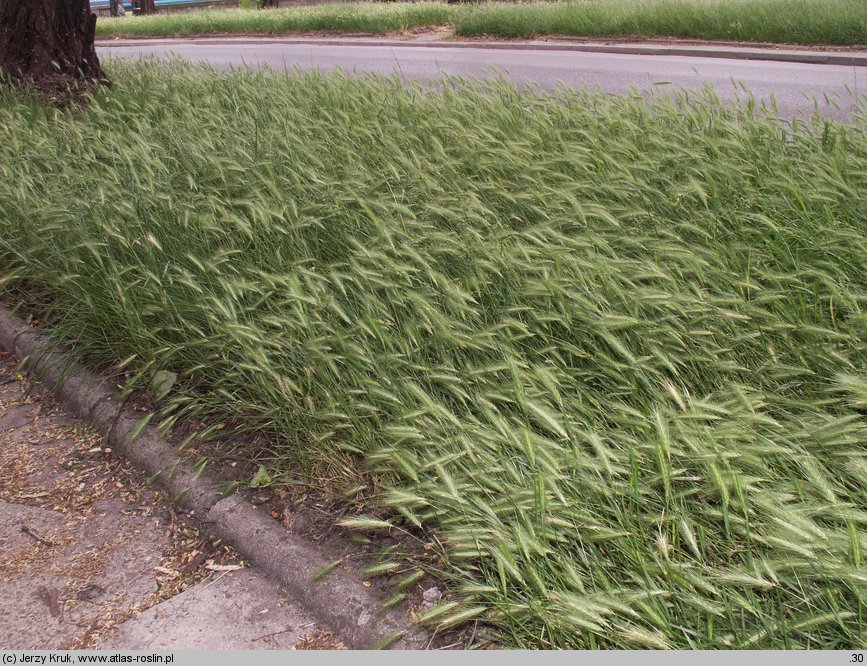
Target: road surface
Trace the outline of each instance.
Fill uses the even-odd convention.
[[[577,88],[589,87],[620,93],[636,87],[644,91],[673,87],[695,89],[710,84],[726,102],[745,96],[733,83],[742,84],[760,100],[769,100],[774,97],[783,115],[810,115],[816,105],[825,116],[842,120],[851,117],[858,98],[863,103],[867,89],[867,67],[697,57],[576,52],[570,51],[433,47],[429,46],[357,45],[303,43],[274,40],[157,40],[118,45],[99,44],[99,57],[180,57],[195,61],[206,61],[219,67],[258,66],[329,70],[339,68],[347,72],[395,74],[426,83],[442,74],[475,77],[488,77],[501,73],[516,83],[534,83],[544,89],[552,89],[561,84]]]

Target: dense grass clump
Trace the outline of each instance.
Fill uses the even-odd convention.
[[[531,37],[538,35],[556,35],[592,37],[632,36],[637,37],[672,37],[805,44],[867,44],[867,11],[862,0],[582,0],[570,2],[548,2],[526,3],[496,2],[454,6],[433,2],[407,3],[341,3],[267,11],[227,9],[99,20],[96,33],[101,36],[149,36],[202,35],[223,33],[278,34],[323,31],[380,34],[422,27],[452,26],[457,36]]]
[[[793,125],[748,109],[728,109],[712,96],[646,99],[564,91],[554,98],[501,83],[443,82],[435,91],[404,87],[395,79],[356,79],[337,74],[218,73],[181,65],[112,65],[113,88],[100,92],[86,111],[61,111],[8,96],[0,100],[0,257],[4,286],[51,301],[47,320],[98,363],[123,361],[145,381],[160,370],[180,377],[163,403],[167,420],[189,413],[232,416],[273,438],[272,478],[286,480],[299,472],[298,460],[354,456],[379,479],[380,499],[400,522],[433,527],[444,546],[444,567],[461,599],[436,611],[437,620],[485,619],[507,640],[526,647],[864,647],[867,595],[867,430],[867,315],[867,140],[863,115],[846,126],[820,120]]]

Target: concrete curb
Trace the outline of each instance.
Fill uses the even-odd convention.
[[[365,649],[388,643],[396,649],[415,649],[425,646],[426,634],[412,626],[410,619],[400,609],[382,610],[383,599],[372,589],[363,586],[363,577],[355,564],[346,562],[316,583],[312,576],[332,561],[311,542],[289,532],[236,494],[222,499],[218,484],[206,475],[197,473],[152,426],[141,427],[141,416],[126,409],[108,382],[70,360],[49,341],[46,335],[29,327],[4,306],[0,305],[0,346],[23,361],[28,371],[47,386],[70,412],[93,426],[111,445],[134,465],[148,474],[181,506],[203,520],[206,531],[229,543],[248,560],[279,582],[310,612],[339,635],[350,648]]]
[[[309,45],[314,46],[369,46],[392,47],[556,51],[564,51],[629,55],[675,56],[728,59],[867,67],[867,52],[839,52],[727,46],[714,45],[620,44],[552,42],[460,41],[455,40],[425,41],[391,40],[386,39],[330,38],[325,39],[294,37],[277,38],[273,37],[199,37],[182,38],[159,38],[97,39],[96,44],[103,48],[141,46],[158,44],[167,45],[192,42],[209,45],[215,45],[228,43]]]

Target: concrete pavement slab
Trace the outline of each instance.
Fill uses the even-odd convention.
[[[161,520],[153,517],[127,516],[110,513],[96,513],[83,520],[66,516],[61,512],[0,501],[0,549],[2,556],[0,573],[0,647],[7,649],[53,649],[71,647],[88,628],[105,616],[121,616],[159,591],[153,568],[159,565],[168,540]]]
[[[315,624],[292,600],[267,578],[248,569],[223,573],[212,581],[201,582],[178,595],[146,611],[139,616],[124,623],[101,647],[109,649],[157,650],[224,650],[291,649],[315,632]]]

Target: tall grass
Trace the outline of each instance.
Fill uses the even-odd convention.
[[[433,2],[407,3],[343,3],[265,11],[247,10],[211,10],[130,18],[102,19],[96,24],[99,36],[148,36],[203,35],[223,33],[276,34],[323,31],[381,34],[421,27],[452,26],[458,36],[527,37],[552,34],[592,37],[626,36],[671,37],[809,44],[867,44],[867,13],[862,0],[583,0],[576,2],[503,3],[497,2],[454,6]]]
[[[822,120],[792,125],[751,108],[727,108],[709,93],[651,100],[562,90],[555,98],[505,84],[446,80],[436,90],[404,87],[397,79],[356,79],[337,74],[222,73],[176,64],[112,64],[113,88],[98,93],[88,110],[58,110],[8,95],[0,99],[0,256],[3,286],[51,301],[46,320],[96,362],[119,361],[144,383],[160,370],[180,378],[162,403],[165,424],[183,414],[234,416],[273,439],[272,478],[291,479],[300,459],[352,455],[379,479],[380,500],[400,522],[433,527],[444,545],[444,566],[461,599],[427,618],[445,624],[468,618],[491,622],[507,642],[528,647],[849,648],[865,645],[867,486],[865,336],[867,329],[867,136],[863,114],[849,127]]]

